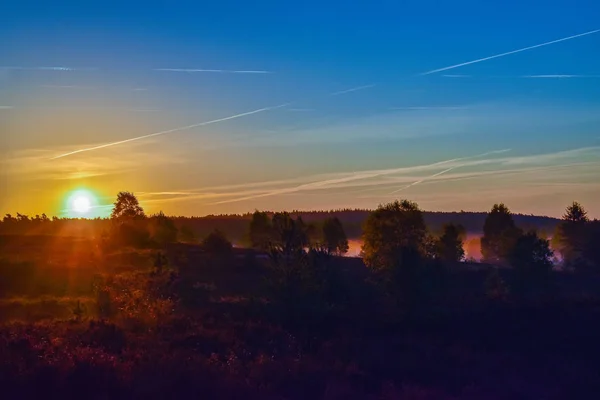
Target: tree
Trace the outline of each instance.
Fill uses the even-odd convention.
[[[443,292],[443,265],[429,258],[433,252],[433,242],[428,234],[422,212],[416,203],[407,200],[403,200],[380,206],[370,214],[365,223],[363,231],[363,260],[368,267],[372,268],[377,272],[376,276],[382,285],[385,292],[400,307],[410,313],[417,312],[421,306],[425,305]]]
[[[250,229],[249,236],[250,236],[251,246],[256,249],[264,251],[268,250],[269,245],[273,238],[273,228],[270,220],[266,212],[255,211],[252,216],[249,229]]]
[[[137,198],[133,193],[129,192],[119,192],[111,215],[111,220],[117,220],[121,221],[126,220],[134,220],[141,219],[145,218],[145,214],[143,209],[140,205]]]
[[[328,254],[333,254],[342,255],[348,252],[349,247],[347,238],[342,223],[336,216],[332,218],[329,218],[324,221],[322,230],[323,232],[323,244]]]
[[[163,245],[176,242],[177,240],[177,235],[178,231],[172,219],[168,218],[161,210],[158,214],[151,217],[152,225],[152,237],[158,244]]]
[[[549,241],[539,237],[535,231],[530,231],[520,235],[509,255],[510,264],[514,268],[517,279],[517,287],[522,294],[531,289],[542,287],[546,287],[553,265],[553,259],[554,255],[550,247]]]
[[[586,263],[585,256],[588,239],[588,229],[589,221],[587,213],[579,203],[573,202],[566,210],[561,222],[557,227],[553,241],[555,246],[562,256],[564,264],[569,267],[578,268],[584,267]]]
[[[484,262],[501,263],[508,261],[509,254],[521,232],[516,226],[511,213],[507,207],[503,204],[494,204],[490,212],[485,219],[483,230],[483,235],[481,239],[481,250]]]
[[[592,220],[587,225],[586,233],[585,252],[585,256],[589,263],[592,268],[596,271],[600,270],[600,220]]]
[[[146,224],[145,213],[134,194],[129,192],[119,192],[111,214],[111,219],[113,222],[111,237],[117,242],[121,244],[130,245],[137,247],[141,247],[145,246],[149,243],[150,235]]]
[[[562,218],[564,221],[584,223],[589,222],[587,215],[587,213],[580,203],[575,201],[568,207],[567,207],[566,211]]]
[[[223,256],[231,255],[233,247],[232,244],[220,230],[215,230],[203,239],[201,243],[201,247],[208,253],[212,255]]]
[[[281,255],[286,259],[303,254],[308,243],[307,227],[300,216],[293,220],[290,214],[286,212],[281,213],[275,213],[272,219],[272,239],[269,245],[271,253]]]
[[[363,229],[363,259],[366,265],[375,269],[381,269],[392,268],[405,262],[410,262],[409,258],[425,254],[425,242],[427,231],[422,212],[416,203],[406,200],[402,200],[380,206],[368,216]]]
[[[465,229],[461,225],[445,224],[443,230],[443,234],[436,240],[435,253],[436,258],[446,262],[455,262],[462,261],[466,255],[463,246],[463,240],[465,233]]]

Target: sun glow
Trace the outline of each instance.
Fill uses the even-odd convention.
[[[66,201],[66,212],[69,217],[78,218],[87,218],[96,216],[98,205],[97,197],[91,192],[87,190],[76,190],[78,191],[71,192]]]
[[[74,211],[78,213],[86,213],[90,211],[91,207],[91,202],[89,198],[85,196],[80,195],[73,200],[73,211]]]

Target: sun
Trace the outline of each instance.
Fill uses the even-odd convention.
[[[69,193],[66,199],[65,206],[66,215],[72,218],[88,218],[96,216],[99,216],[99,203],[96,194],[90,190],[84,189],[79,189]]]
[[[77,213],[82,214],[88,213],[91,209],[91,200],[88,196],[84,195],[77,195],[73,200],[72,206],[73,210]]]

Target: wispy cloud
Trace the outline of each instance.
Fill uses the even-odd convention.
[[[88,152],[128,143],[144,139],[181,131],[225,121],[263,112],[280,108],[287,106],[290,103],[286,103],[281,105],[263,108],[226,117],[194,124],[153,133],[128,139],[80,149],[52,157],[51,160],[55,160],[72,155],[84,152]]]
[[[600,28],[596,30],[590,31],[583,33],[559,39],[523,48],[507,52],[486,57],[453,65],[421,73],[420,75],[427,75],[436,73],[457,68],[464,66],[473,64],[493,59],[498,58],[517,53],[522,52],[549,45],[593,34],[600,32]]]
[[[353,173],[338,178],[316,181],[292,187],[278,189],[253,195],[220,201],[213,204],[223,204],[279,195],[318,189],[327,189],[339,184],[355,181],[376,178],[384,175],[388,175],[426,170],[450,163],[490,155],[503,153],[509,151],[509,149],[497,150],[473,156],[453,159],[437,162],[432,164],[409,167],[405,167],[382,170],[370,170]]]
[[[420,106],[416,107],[395,107],[389,108],[392,110],[456,110],[465,109],[468,107],[460,106]]]
[[[0,168],[4,168],[20,180],[60,181],[65,180],[73,180],[117,174],[133,171],[150,164],[154,167],[164,165],[182,164],[187,161],[179,154],[168,154],[164,152],[146,151],[141,148],[133,148],[128,151],[127,157],[115,157],[111,154],[95,154],[78,158],[65,158],[50,162],[49,158],[53,151],[48,149],[31,149],[14,152],[8,157],[0,162]]]
[[[600,75],[583,75],[561,74],[551,74],[549,75],[526,75],[521,77],[524,78],[531,78],[552,79],[575,78],[600,78]]]
[[[272,71],[260,70],[234,70],[212,69],[191,69],[169,68],[158,68],[153,71],[174,72],[197,73],[222,73],[245,74],[269,74],[273,73]]]
[[[370,85],[366,85],[355,87],[348,89],[331,93],[330,94],[331,96],[335,96],[347,93],[353,92],[370,88],[371,88],[377,85],[375,84],[368,84]]]
[[[459,167],[452,167],[437,173],[430,176],[414,182],[398,189],[391,192],[390,194],[394,194],[424,182],[427,180],[437,177],[453,170]]]
[[[416,181],[410,184],[400,188],[390,193],[390,194],[394,194],[407,189],[411,187],[422,183],[430,179],[432,179],[447,173],[457,168],[461,167],[461,165],[457,165],[449,168],[442,171]],[[473,156],[460,158],[461,159],[450,160],[453,161],[462,161],[466,160],[479,158],[491,155],[505,153],[510,151],[512,149],[503,149],[501,150],[497,150],[488,152]]]
[[[96,70],[99,68],[79,68],[59,66],[42,66],[34,67],[12,66],[2,66],[0,69],[9,70],[28,70],[51,71],[87,71]]]
[[[45,88],[62,89],[87,89],[92,88],[87,86],[69,85],[42,85],[40,86]]]
[[[15,107],[11,106],[0,106],[0,110],[5,110],[12,109]]]

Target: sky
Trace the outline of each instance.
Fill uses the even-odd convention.
[[[485,211],[501,201],[517,213],[559,216],[572,201],[580,201],[592,217],[600,218],[600,25],[600,3],[592,0],[483,2],[479,1],[416,1],[294,2],[135,2],[23,1],[2,6],[0,21],[0,215],[20,213],[74,216],[69,202],[74,193],[90,193],[94,207],[85,217],[107,216],[118,191],[134,191],[147,212],[194,216],[267,210],[369,208],[401,198],[414,200],[425,210]]]

